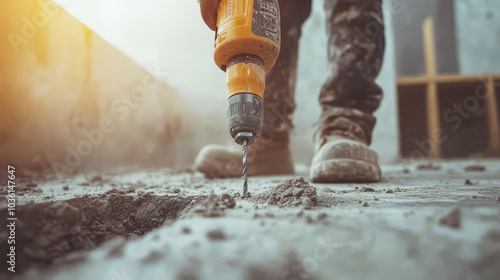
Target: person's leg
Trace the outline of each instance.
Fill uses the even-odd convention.
[[[309,15],[311,10],[311,0],[279,0],[281,20],[281,47],[279,56],[274,67],[266,73],[266,87],[264,95],[264,124],[260,135],[255,143],[249,146],[248,163],[248,175],[287,174],[294,172],[292,159],[289,147],[289,135],[292,128],[292,119],[295,106],[294,96],[297,67],[298,48],[302,25]],[[230,148],[218,145],[210,145],[203,148],[196,159],[195,168],[210,177],[241,177],[241,146]]]
[[[271,173],[293,173],[294,169],[289,146],[289,140],[290,132],[293,127],[292,121],[295,108],[295,91],[297,71],[299,41],[301,36],[302,26],[305,21],[310,14],[311,8],[311,0],[279,0],[281,19],[281,47],[279,56],[273,68],[266,73],[266,87],[264,95],[264,122],[262,131],[256,143],[251,147],[255,154],[255,161],[272,161],[272,168]],[[252,153],[248,156],[252,158]]]
[[[322,108],[322,115],[320,123],[315,135],[316,153],[311,170],[311,178],[315,181],[339,182],[344,181],[380,181],[380,170],[378,166],[376,153],[367,147],[371,142],[372,132],[376,121],[373,112],[379,107],[382,96],[382,90],[374,81],[380,70],[383,57],[385,42],[381,0],[325,0],[325,8],[327,15],[328,49],[328,57],[331,65],[330,74],[321,91],[319,100]]]
[[[264,107],[267,114],[267,123],[264,125],[270,125],[272,119],[276,119],[276,123],[273,124],[273,129],[283,131],[292,126],[292,117],[295,107],[295,99],[294,101],[297,67],[299,41],[301,34],[302,25],[309,15],[311,10],[311,0],[279,0],[281,19],[281,47],[279,56],[273,68],[266,73],[266,87],[264,97]]]

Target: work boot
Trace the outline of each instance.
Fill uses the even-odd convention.
[[[291,154],[289,146],[289,137],[288,132],[282,132],[274,133],[270,132],[260,136],[254,144],[248,146],[247,173],[250,176],[268,175],[291,174],[295,173]],[[232,142],[227,145],[208,145],[202,148],[198,154],[194,166],[196,170],[201,172],[210,178],[230,178],[242,176],[242,146]]]
[[[352,182],[377,182],[381,180],[381,173],[376,152],[368,147],[368,140],[362,127],[354,121],[344,117],[337,117],[331,122],[320,126],[314,136],[316,151],[310,169],[310,177],[313,182],[343,183]]]

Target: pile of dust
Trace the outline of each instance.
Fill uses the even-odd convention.
[[[180,212],[188,205],[193,198],[182,198],[170,196],[155,196],[148,193],[141,195],[110,193],[97,196],[88,196],[62,201],[35,204],[33,203],[18,207],[16,214],[18,218],[16,232],[16,247],[20,249],[16,254],[19,268],[26,269],[33,265],[42,266],[57,263],[63,260],[66,255],[72,252],[93,249],[105,242],[119,236],[128,237],[140,236],[163,224],[167,220],[175,220]],[[0,218],[6,221],[7,213],[7,208],[0,209]],[[0,235],[2,239],[8,236],[7,227],[0,229]]]
[[[199,215],[206,217],[217,217],[224,216],[225,209],[232,209],[236,206],[236,202],[233,196],[227,193],[225,193],[218,195],[212,192],[209,197],[199,203],[194,201],[179,214],[179,218],[185,218],[194,216]]]
[[[316,188],[312,186],[302,177],[298,177],[293,179],[289,179],[275,187],[269,191],[265,193],[256,196],[252,199],[260,203],[265,202],[272,205],[283,206],[297,206],[301,205],[308,208],[318,205],[318,200],[317,195]]]

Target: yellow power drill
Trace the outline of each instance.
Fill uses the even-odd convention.
[[[281,39],[280,16],[278,0],[221,0],[218,7],[216,36],[214,49],[214,59],[218,67],[226,72],[228,97],[228,106],[227,115],[230,134],[238,144],[243,145],[244,152],[243,157],[243,171],[244,181],[243,196],[246,197],[247,193],[246,162],[247,146],[255,142],[262,128],[264,115],[263,104],[263,98],[265,86],[265,73],[273,67],[279,54]]]

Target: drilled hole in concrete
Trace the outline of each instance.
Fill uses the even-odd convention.
[[[172,221],[176,219],[179,213],[191,203],[197,197],[158,196],[150,194],[136,195],[117,193],[110,193],[94,196],[88,196],[62,201],[23,205],[17,207],[16,246],[16,266],[24,271],[33,266],[44,267],[58,262],[71,252],[91,250],[105,242],[120,236],[128,238],[142,235],[158,227],[168,220]],[[0,234],[1,240],[6,240],[9,233],[2,227]],[[7,208],[0,209],[0,219],[6,220],[7,214]],[[6,252],[8,244],[2,242],[2,252]]]

